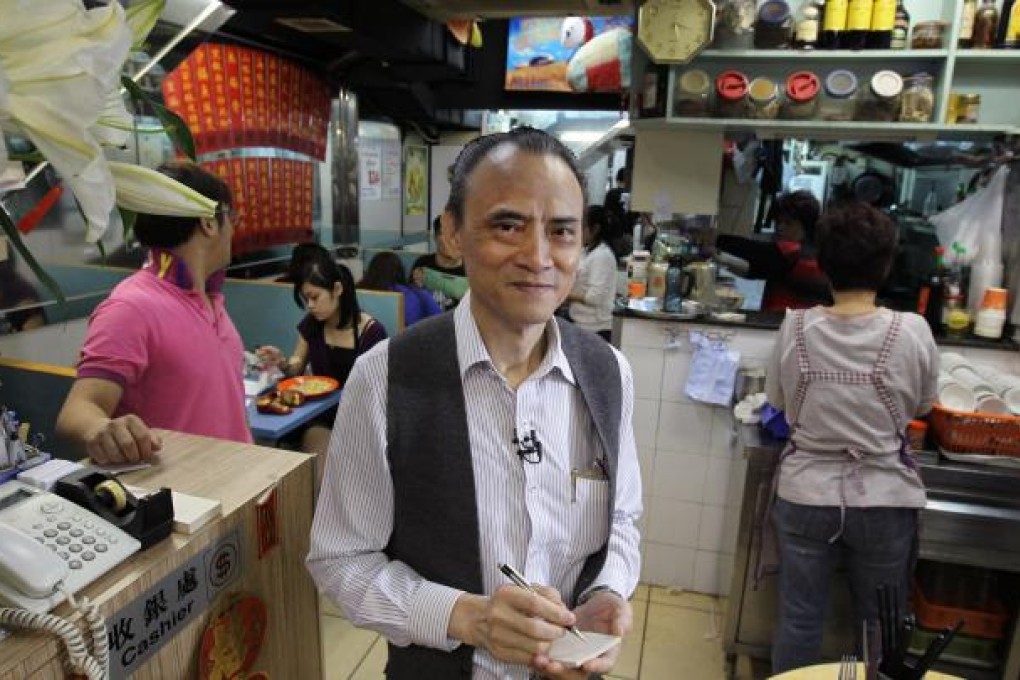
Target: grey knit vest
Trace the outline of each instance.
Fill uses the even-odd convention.
[[[453,312],[423,320],[390,340],[387,419],[387,453],[394,489],[394,527],[386,552],[390,559],[405,562],[424,578],[475,594],[483,594],[475,488],[465,405],[457,353]],[[608,458],[610,498],[608,524],[612,518],[619,446],[619,429],[622,399],[619,366],[610,348],[601,337],[560,321],[561,344]],[[472,677],[474,647],[462,645],[451,653],[419,646],[399,647],[390,644],[386,676],[392,680],[447,680]],[[606,559],[606,545],[587,559],[568,602],[572,606],[599,573]]]

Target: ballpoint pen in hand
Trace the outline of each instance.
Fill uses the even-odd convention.
[[[541,594],[536,591],[518,571],[508,564],[500,564],[500,571],[518,586],[541,597]],[[567,629],[580,639],[586,641],[588,640],[574,625]]]

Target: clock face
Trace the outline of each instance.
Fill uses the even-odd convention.
[[[711,42],[714,28],[715,6],[711,0],[648,0],[639,8],[637,37],[643,48],[655,63],[686,63]]]

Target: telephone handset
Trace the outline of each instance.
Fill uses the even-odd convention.
[[[68,565],[53,552],[22,531],[12,526],[0,522],[0,583],[12,587],[21,595],[34,599],[44,598],[54,593],[58,585],[66,580],[69,570]]]
[[[0,484],[0,606],[9,606],[39,613],[47,612],[65,599],[64,592],[76,593],[140,549],[140,543],[113,524],[87,510],[56,495],[16,481]],[[57,583],[62,583],[62,589],[56,590]]]

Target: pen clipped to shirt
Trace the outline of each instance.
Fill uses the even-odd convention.
[[[541,596],[527,581],[518,571],[508,564],[500,564],[500,571],[518,586],[535,594]],[[586,641],[587,639],[574,625],[567,629],[577,637],[582,640]]]

